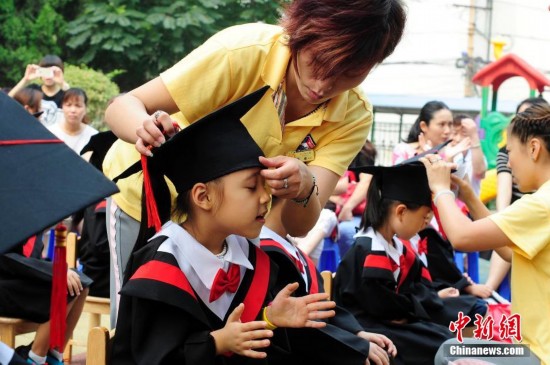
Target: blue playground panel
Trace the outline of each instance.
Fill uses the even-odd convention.
[[[319,260],[318,267],[319,271],[328,270],[332,272],[336,272],[336,270],[340,261],[340,256],[338,243],[334,241],[330,237],[324,239],[324,245],[322,253]]]

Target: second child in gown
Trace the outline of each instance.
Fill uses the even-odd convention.
[[[364,327],[386,335],[394,342],[398,350],[395,360],[395,364],[431,364],[438,347],[452,335],[445,326],[432,322],[431,313],[442,309],[443,303],[437,295],[423,283],[422,276],[429,275],[412,249],[396,238],[409,239],[425,226],[430,213],[431,197],[424,167],[417,164],[406,164],[390,167],[366,167],[362,171],[373,175],[367,198],[368,203],[354,245],[342,259],[335,277],[335,301],[350,311]]]

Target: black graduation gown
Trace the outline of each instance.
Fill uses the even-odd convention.
[[[481,310],[485,304],[483,300],[464,292],[464,288],[470,285],[468,281],[462,274],[454,262],[454,251],[450,243],[446,240],[436,231],[432,228],[426,228],[419,233],[420,238],[427,240],[427,266],[431,279],[431,285],[437,290],[453,287],[461,291],[461,295],[457,297],[447,298],[443,299],[445,310],[434,315],[434,320],[439,323],[446,325],[451,321],[457,321],[458,312],[462,311],[464,314],[474,318],[477,310]],[[478,314],[484,315],[486,313],[482,311]],[[473,327],[473,321],[468,324]]]
[[[246,306],[241,321],[261,320],[262,310],[273,298],[271,290],[275,285],[277,266],[270,263],[269,257],[262,251],[250,243],[249,259],[256,270],[247,270],[223,321],[208,309],[195,292],[172,254],[157,251],[162,242],[166,240],[166,236],[159,236],[133,254],[130,270],[133,274],[121,290],[120,307],[112,352],[113,363],[118,365],[135,364],[151,365],[162,364],[196,365],[217,364],[267,364],[267,359],[253,359],[233,354],[232,356],[216,356],[214,340],[210,333],[224,326],[229,315],[239,303],[243,302]],[[268,358],[279,350],[273,340],[268,350]],[[278,329],[274,331],[285,331]]]
[[[79,241],[78,254],[79,260],[82,265],[82,271],[94,281],[90,288],[89,295],[99,297],[108,298],[110,281],[109,273],[110,267],[110,257],[106,223],[106,200],[102,201],[85,209],[84,212],[82,234]]]
[[[357,237],[352,246],[342,259],[336,273],[334,285],[336,302],[350,311],[363,327],[388,336],[396,345],[398,353],[395,359],[395,364],[432,364],[435,354],[442,343],[453,336],[445,327],[430,321],[430,312],[443,306],[421,282],[422,269],[419,260],[415,260],[416,255],[404,246],[404,258],[397,282],[394,277],[390,259],[385,251],[373,250],[371,237]],[[391,321],[406,319],[408,323],[402,324],[391,323]]]
[[[42,234],[38,234],[15,248],[12,252],[0,256],[0,316],[21,318],[38,323],[43,323],[48,321],[50,317],[50,307],[53,272],[53,263],[41,258],[43,247]],[[84,288],[89,287],[93,281],[85,275],[79,272],[80,279]],[[68,301],[75,299],[68,294]]]
[[[355,334],[364,330],[351,313],[341,307],[337,307],[335,316],[327,322],[327,326],[321,329],[304,328],[300,329],[288,329],[287,332],[292,350],[292,356],[300,356],[312,363],[319,364],[352,364],[363,365],[368,356],[370,344],[367,340],[360,338]],[[278,284],[281,288],[290,283],[298,282],[300,286],[294,294],[299,297],[324,291],[322,278],[313,261],[300,250],[302,257],[307,264],[303,267],[310,284],[308,290],[299,268],[295,263],[292,255],[278,242],[268,237],[260,240],[261,247],[279,267]]]

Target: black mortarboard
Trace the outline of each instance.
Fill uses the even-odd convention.
[[[102,164],[106,154],[112,145],[118,138],[112,131],[104,131],[96,134],[92,136],[87,144],[83,148],[80,152],[80,156],[88,152],[92,152],[89,162],[99,170],[102,171]]]
[[[96,169],[85,161],[49,131],[20,105],[4,93],[0,93],[0,208],[0,252],[4,252],[40,231],[57,223],[73,213],[118,191],[117,187]]]
[[[400,163],[401,164],[406,164],[417,163],[415,162],[421,163],[419,160],[420,158],[425,156],[429,154],[438,154],[443,148],[449,144],[452,140],[448,140],[432,148],[427,151],[420,153]]]
[[[193,123],[176,134],[160,147],[152,150],[154,157],[147,157],[147,164],[150,175],[153,190],[157,189],[154,180],[159,174],[168,177],[174,185],[178,193],[182,193],[190,189],[197,183],[201,182],[205,183],[233,172],[254,167],[264,167],[259,161],[258,157],[264,154],[240,120],[263,96],[269,87],[266,86],[231,103]],[[115,181],[129,176],[143,169],[140,160],[117,177]],[[161,221],[164,213],[159,209]],[[157,200],[162,199],[154,191]],[[146,186],[148,177],[144,177]],[[154,221],[156,217],[148,217]]]
[[[431,206],[431,192],[429,186],[425,166],[419,162],[414,162],[386,167],[384,166],[363,166],[350,169],[356,172],[361,172],[371,174],[376,181],[382,198],[428,206]]]

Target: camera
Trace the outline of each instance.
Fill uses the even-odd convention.
[[[48,78],[53,78],[54,74],[53,69],[50,67],[41,67],[37,69],[36,74],[41,77]]]

